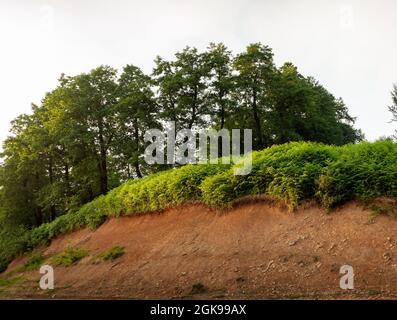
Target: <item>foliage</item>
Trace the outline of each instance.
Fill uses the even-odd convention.
[[[275,146],[253,153],[252,171],[248,176],[235,176],[232,169],[242,164],[228,165],[217,164],[187,165],[180,168],[161,172],[136,180],[130,181],[111,191],[108,195],[100,197],[82,207],[77,211],[58,218],[52,223],[42,225],[31,232],[30,247],[46,242],[56,235],[86,226],[96,228],[108,217],[136,214],[164,209],[190,201],[201,201],[213,207],[227,207],[232,205],[233,201],[243,196],[265,194],[283,201],[292,209],[297,207],[304,200],[317,199],[327,208],[351,199],[365,199],[383,196],[396,197],[397,154],[396,143],[388,140],[372,143],[365,142],[355,145],[349,145],[338,147],[306,142],[294,142]]]
[[[19,226],[13,226],[1,220],[0,218],[0,272],[3,272],[11,261],[17,254],[23,252],[28,249],[29,238],[29,234],[27,230]]]
[[[317,195],[325,207],[332,207],[352,199],[359,199],[364,200],[382,196],[391,197],[397,197],[397,145],[390,140],[386,140],[373,143],[365,142],[355,145],[349,145],[341,147],[338,158],[327,166],[320,177]]]
[[[296,207],[302,200],[313,198],[316,190],[316,182],[322,171],[334,158],[336,154],[335,147],[312,143],[299,143],[296,142],[282,145],[277,145],[259,152],[253,153],[252,172],[246,176],[237,176],[233,174],[233,168],[226,172],[219,174],[208,179],[202,184],[203,196],[203,201],[208,204],[214,206],[230,206],[232,201],[246,195],[266,194],[285,201],[292,208]]]
[[[69,248],[62,252],[52,258],[52,263],[54,263],[54,265],[61,265],[67,267],[77,263],[77,262],[88,255],[88,251],[85,250],[80,248]]]
[[[19,115],[11,124],[11,134],[4,143],[0,171],[0,271],[16,254],[39,244],[44,244],[57,235],[83,227],[98,228],[108,217],[159,210],[185,202],[199,200],[214,206],[230,206],[234,199],[247,194],[265,193],[281,199],[294,208],[301,201],[316,195],[326,206],[364,192],[357,188],[338,195],[327,188],[342,189],[330,176],[333,169],[322,177],[320,173],[340,150],[313,144],[287,144],[263,150],[271,145],[299,141],[308,141],[338,145],[357,142],[363,139],[361,131],[354,128],[354,118],[350,116],[343,101],[335,97],[313,78],[303,76],[291,62],[278,68],[274,65],[272,48],[260,43],[249,44],[243,52],[234,55],[223,43],[212,44],[202,53],[197,48],[186,47],[169,60],[157,56],[153,73],[149,75],[133,65],[126,65],[120,74],[116,69],[102,65],[86,73],[70,76],[62,74],[57,87],[45,95],[40,104],[32,106],[32,113]],[[234,176],[230,167],[219,165],[186,166],[178,169],[175,165],[147,165],[142,156],[146,146],[144,135],[149,128],[167,129],[166,121],[174,121],[177,129],[253,129],[253,150],[262,150],[255,152],[253,172],[247,177]],[[384,192],[377,186],[377,193]],[[318,180],[322,186],[317,190]]]
[[[11,287],[15,285],[21,284],[26,281],[26,279],[22,277],[15,277],[13,278],[0,278],[0,291],[2,291],[6,290]]]
[[[105,251],[97,256],[105,261],[113,261],[124,255],[124,248],[119,246],[115,246]]]
[[[353,128],[354,120],[348,113],[343,101],[336,98],[311,77],[304,77],[292,63],[286,63],[280,69],[274,65],[272,49],[259,43],[249,44],[245,51],[235,56],[222,43],[210,45],[204,53],[187,46],[170,61],[157,57],[152,75],[146,75],[135,65],[126,65],[120,75],[110,66],[100,66],[88,72],[72,76],[61,75],[58,86],[44,97],[40,105],[32,105],[32,113],[18,116],[12,123],[11,135],[4,143],[3,162],[0,166],[0,184],[1,210],[5,211],[14,224],[30,228],[52,221],[59,216],[77,209],[129,179],[141,177],[163,169],[162,165],[150,166],[143,161],[142,155],[145,149],[144,133],[151,128],[161,129],[165,121],[175,121],[176,129],[215,129],[251,128],[253,132],[253,147],[257,150],[277,144],[293,141],[313,141],[339,145],[363,139],[361,132]],[[91,223],[94,227],[102,222],[99,218]]]
[[[32,254],[24,265],[24,270],[30,270],[37,269],[42,265],[45,260],[44,255],[43,257],[42,253],[35,253],[33,254]]]

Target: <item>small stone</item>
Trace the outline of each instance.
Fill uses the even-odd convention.
[[[336,244],[334,243],[332,243],[328,250],[328,252],[332,251],[336,246]]]
[[[390,253],[386,252],[383,254],[383,259],[386,261],[390,261],[391,260],[391,256]]]
[[[270,260],[265,270],[261,271],[264,273],[268,271],[273,264],[274,262],[274,260]]]

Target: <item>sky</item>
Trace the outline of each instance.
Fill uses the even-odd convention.
[[[355,1],[323,0],[156,0],[0,0],[0,143],[9,135],[10,121],[20,114],[30,112],[31,103],[39,104],[45,93],[55,88],[60,74],[75,75],[104,64],[120,69],[127,64],[137,65],[149,74],[152,70],[154,58],[158,55],[171,60],[174,53],[189,45],[204,50],[210,42],[222,42],[235,53],[241,52],[249,43],[260,42],[273,48],[277,67],[288,61],[295,64],[303,75],[314,77],[337,97],[342,97],[349,109],[350,114],[357,117],[356,127],[363,130],[368,140],[374,140],[382,136],[392,135],[397,127],[397,123],[389,123],[391,116],[387,107],[391,102],[390,90],[397,81],[397,44],[396,40],[397,20],[397,0],[359,0]]]

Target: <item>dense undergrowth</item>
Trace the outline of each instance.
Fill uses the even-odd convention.
[[[27,232],[17,235],[14,240],[8,238],[8,243],[0,245],[3,266],[18,253],[48,242],[57,235],[84,227],[97,228],[109,217],[115,217],[159,210],[178,205],[188,201],[200,201],[212,207],[230,207],[234,201],[242,196],[264,194],[285,202],[292,209],[296,208],[302,201],[315,199],[326,208],[331,208],[353,199],[366,200],[382,196],[397,198],[397,143],[387,140],[373,143],[365,142],[339,147],[307,142],[296,142],[275,146],[253,153],[252,171],[249,175],[243,176],[234,175],[234,166],[240,166],[241,163],[230,165],[190,165],[162,172],[137,180],[130,181],[85,205],[77,211],[68,213],[51,222]]]

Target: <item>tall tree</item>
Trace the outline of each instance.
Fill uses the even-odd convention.
[[[269,99],[268,95],[272,80],[276,69],[273,60],[273,54],[270,48],[259,43],[249,44],[245,52],[238,55],[234,60],[234,67],[238,74],[235,78],[236,82],[236,88],[239,102],[239,106],[243,112],[246,110],[252,115],[252,126],[254,130],[254,147],[258,149],[265,147],[269,144],[269,137],[264,137],[263,125],[266,125],[266,114],[269,109]]]
[[[230,94],[233,88],[232,71],[232,65],[231,67],[232,57],[231,52],[227,49],[225,45],[221,43],[217,44],[211,43],[206,51],[203,55],[204,62],[209,70],[209,81],[207,91],[208,89],[208,103],[210,106],[210,112],[214,119],[216,127],[220,129],[224,129],[226,120],[230,116],[231,100]]]
[[[361,139],[361,133],[352,127],[354,123],[355,119],[350,116],[342,99],[337,99],[315,80],[311,78],[306,78],[298,72],[298,68],[291,63],[285,63],[278,71],[270,91],[271,103],[271,107],[267,117],[270,131],[272,138],[272,143],[280,144],[290,141],[297,141],[301,140],[322,142],[340,145],[345,143],[357,141]]]
[[[131,163],[135,171],[135,176],[139,178],[143,177],[142,168],[145,164],[140,158],[144,151],[144,141],[143,136],[145,131],[151,128],[159,128],[160,124],[158,121],[158,109],[151,86],[152,82],[151,78],[143,73],[138,67],[131,65],[127,65],[124,69],[119,81],[118,94],[119,101],[116,107],[117,112],[118,130],[114,150],[117,155],[117,159],[121,161],[123,166],[127,168],[127,178],[131,178],[130,167]]]
[[[156,65],[153,74],[158,87],[158,100],[163,110],[162,115],[166,120],[175,121],[177,131],[183,128],[191,129],[195,126],[201,126],[206,124],[205,116],[210,113],[206,90],[207,89],[206,82],[209,76],[209,71],[208,67],[204,62],[204,56],[195,48],[186,47],[183,51],[175,53],[175,61],[165,61],[159,57],[155,61]]]
[[[117,101],[116,96],[117,85],[116,80],[117,71],[107,66],[100,66],[87,74],[83,74],[67,79],[67,86],[70,92],[68,109],[69,115],[73,120],[76,128],[75,132],[75,140],[97,160],[97,164],[99,176],[99,188],[100,194],[105,194],[108,190],[109,178],[108,169],[108,152],[111,146],[117,128],[115,106]]]

